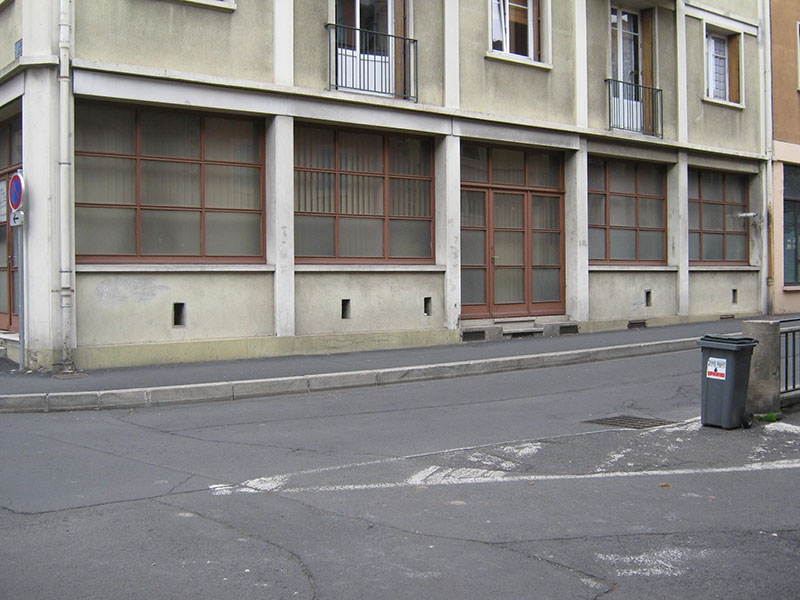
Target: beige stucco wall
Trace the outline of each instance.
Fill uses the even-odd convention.
[[[655,71],[654,86],[662,90],[663,124],[663,138],[670,140],[676,140],[678,136],[678,111],[679,97],[677,59],[677,47],[676,16],[674,11],[661,8],[656,10],[657,30],[657,42],[655,52]]]
[[[412,37],[418,41],[417,47],[418,63],[418,94],[420,103],[441,106],[444,102],[444,75],[445,71],[444,27],[443,2],[422,2],[416,1],[413,7],[413,26]]]
[[[632,272],[628,271],[595,271],[590,273],[589,282],[590,312],[590,321],[626,319],[647,319],[673,316],[677,314],[677,274],[673,271]],[[645,290],[650,290],[651,306],[646,306],[645,297]]]
[[[500,58],[487,57],[489,47],[489,2],[473,2],[460,3],[460,44],[461,106],[463,110],[498,115],[504,118],[522,118],[570,125],[575,123],[575,39],[573,6],[568,2],[552,1],[552,68],[523,64]]]
[[[691,57],[705,57],[705,31],[702,21],[688,17],[686,22],[687,52],[691,65],[696,65],[687,72],[688,124],[689,142],[696,144],[749,152],[758,152],[762,150],[761,113],[760,108],[762,101],[761,95],[759,50],[757,38],[749,35],[742,35],[742,42],[744,46],[741,88],[742,92],[742,104],[736,105],[706,100],[705,87],[705,76],[703,63]]]
[[[295,85],[299,87],[321,90],[328,88],[329,48],[329,31],[324,27],[329,21],[329,2],[317,0],[295,0],[294,5],[294,75]]]
[[[13,0],[0,7],[0,40],[4,40],[0,47],[0,70],[10,64],[15,60],[15,41],[22,39],[21,3]]]
[[[296,274],[296,331],[298,335],[314,334],[439,329],[444,328],[443,277],[442,273],[319,273],[309,272]],[[350,319],[342,319],[342,299],[350,299]],[[431,315],[424,314],[424,297],[431,297]]]
[[[772,8],[772,37],[773,101],[774,135],[775,139],[792,143],[800,143],[800,100],[798,74],[798,28],[797,24],[800,20],[800,3],[794,0],[773,1]]]
[[[760,273],[756,271],[695,271],[690,273],[690,314],[695,315],[718,315],[749,313],[760,313],[760,292],[759,283]],[[733,302],[733,289],[737,290],[737,303]]]
[[[80,273],[77,278],[76,294],[78,346],[103,346],[119,344],[135,344],[266,336],[274,334],[272,277],[270,273],[219,273]],[[173,303],[185,303],[186,323],[183,327],[173,327]]]
[[[272,56],[273,0],[261,0],[257,2],[238,2],[236,11],[224,11],[201,5],[182,4],[166,0],[115,0],[102,2],[75,2],[75,57],[79,59],[201,74],[234,79],[271,82],[273,77]]]

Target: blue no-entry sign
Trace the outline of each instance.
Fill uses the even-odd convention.
[[[21,208],[23,200],[25,186],[23,177],[21,172],[18,171],[12,175],[9,181],[8,198],[9,207],[10,207],[12,211],[17,211]]]

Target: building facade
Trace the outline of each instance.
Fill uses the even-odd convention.
[[[29,368],[83,368],[450,343],[469,335],[556,333],[758,314],[767,308],[768,236],[765,220],[770,184],[767,8],[762,0],[633,0],[618,3],[601,0],[106,0],[83,4],[63,0],[0,0],[0,178],[5,184],[20,169],[25,179],[24,224],[12,228],[12,210],[0,213],[0,241],[11,258],[23,243],[24,269],[12,258],[0,267],[0,329],[21,331]]]
[[[771,233],[771,256],[769,280],[770,288],[771,312],[780,313],[800,312],[800,282],[798,244],[800,237],[800,133],[800,59],[800,7],[797,3],[785,0],[772,0],[771,13],[771,41],[772,57],[773,155],[772,186],[770,213]]]

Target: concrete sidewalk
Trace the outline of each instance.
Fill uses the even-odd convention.
[[[693,349],[704,334],[732,334],[742,331],[742,320],[727,319],[676,325],[586,334],[572,334],[555,337],[534,337],[495,342],[473,342],[454,345],[393,350],[269,358],[249,360],[151,366],[93,371],[64,376],[42,373],[16,373],[17,364],[6,359],[0,360],[0,412],[31,412],[157,406],[195,402],[235,400],[304,392],[464,376],[496,372],[573,364]]]

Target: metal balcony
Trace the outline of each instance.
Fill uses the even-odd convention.
[[[417,40],[341,25],[327,24],[330,36],[329,47],[329,89],[352,90],[417,101]]]
[[[630,83],[622,81],[607,79],[608,102],[609,112],[609,128],[635,132],[659,137],[663,137],[663,119],[662,90]]]

